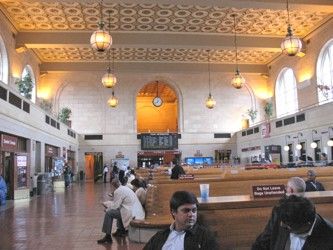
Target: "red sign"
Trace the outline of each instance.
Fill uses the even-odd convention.
[[[17,138],[12,136],[2,134],[1,137],[1,146],[3,149],[4,150],[15,151],[17,148]]]
[[[283,185],[261,185],[259,186],[254,186],[252,187],[253,191],[253,198],[264,198],[279,197],[283,196],[285,193],[285,186]]]

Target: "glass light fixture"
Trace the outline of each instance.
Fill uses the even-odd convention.
[[[234,76],[231,81],[232,86],[236,88],[237,89],[241,89],[242,87],[246,82],[245,78],[241,75],[238,69],[237,68]]]
[[[213,109],[215,107],[216,103],[216,102],[212,96],[211,94],[211,90],[210,73],[210,52],[208,49],[208,69],[209,77],[208,81],[209,85],[209,94],[207,99],[206,100],[205,104],[208,109]]]
[[[287,145],[284,146],[284,151],[289,151],[290,147]]]
[[[318,146],[316,142],[312,142],[310,145],[310,147],[314,149],[318,147],[316,146]]]
[[[289,56],[294,56],[301,51],[302,47],[302,42],[298,37],[294,36],[292,30],[290,22],[289,8],[289,4],[288,0],[287,1],[287,13],[288,23],[287,34],[281,44],[281,48],[283,53]]]
[[[235,57],[236,69],[235,74],[232,80],[231,81],[232,86],[236,88],[236,89],[240,89],[244,85],[246,81],[245,79],[240,73],[238,65],[238,57],[237,40],[236,22],[236,14],[233,14],[232,16],[234,19],[234,41],[235,53]]]
[[[302,149],[302,145],[301,144],[297,144],[296,147],[297,150],[301,150]]]
[[[100,21],[98,24],[98,30],[94,32],[93,33],[90,38],[90,44],[93,49],[99,52],[103,52],[111,47],[112,43],[112,38],[109,32],[104,29],[103,15],[102,8],[103,1],[101,1],[100,5],[100,9],[101,17]],[[111,11],[109,11],[109,30],[110,28],[110,15]]]
[[[110,52],[109,55],[109,65],[107,71],[108,72],[104,74],[102,78],[102,83],[104,87],[108,88],[112,88],[116,85],[117,81],[117,79],[114,73],[112,73],[110,62]],[[114,72],[114,49],[112,49],[112,68]],[[110,49],[109,51],[111,51]]]
[[[327,145],[330,147],[333,147],[333,140],[331,139],[327,141]]]
[[[118,98],[114,95],[114,91],[112,91],[112,95],[109,99],[108,101],[108,105],[113,108],[117,107],[117,106],[119,102]]]
[[[206,101],[206,107],[209,109],[213,109],[215,107],[216,103],[215,99],[211,96],[211,95],[210,93]]]

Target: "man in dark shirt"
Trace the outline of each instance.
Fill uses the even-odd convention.
[[[171,176],[170,178],[173,179],[179,179],[180,175],[186,174],[185,173],[185,172],[183,168],[177,163],[176,164],[172,169]]]
[[[303,197],[292,195],[280,200],[277,208],[277,212],[280,222],[277,226],[273,228],[271,242],[270,240],[270,245],[264,248],[255,248],[258,249],[281,250],[285,249],[298,250],[333,250],[333,243],[332,239],[333,235],[333,224],[317,214],[314,206],[311,201]]]
[[[308,170],[307,174],[308,178],[308,180],[306,182],[306,192],[317,191],[325,191],[325,189],[323,185],[320,182],[316,181],[316,174],[314,170]]]
[[[198,250],[215,250],[219,249],[216,241],[213,235],[204,227],[197,223],[197,204],[198,202],[194,194],[186,191],[176,191],[173,195],[170,201],[170,206],[171,214],[174,219],[174,221],[168,229],[159,232],[154,235],[145,246],[143,250],[152,250],[171,249]]]
[[[273,208],[272,212],[267,224],[264,229],[264,231],[258,236],[256,240],[253,244],[252,246],[252,250],[268,250],[273,249],[272,246],[273,245],[276,238],[276,235],[273,233],[276,232],[279,227],[281,223],[281,220],[279,210],[279,206],[278,204],[273,207]],[[288,180],[286,188],[286,196],[294,195],[297,196],[304,196],[305,188],[306,187],[305,183],[303,179],[299,177],[293,177]]]

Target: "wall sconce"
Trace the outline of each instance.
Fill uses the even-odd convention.
[[[332,135],[331,132],[333,132],[333,127],[329,127],[328,129],[329,141],[328,139],[327,144],[329,147],[333,147],[333,140],[331,139]]]
[[[285,145],[283,149],[285,150],[283,151],[289,151],[290,147],[288,146],[288,142],[290,138],[290,135],[286,135],[285,138]]]
[[[310,145],[310,147],[314,149],[318,147],[316,146],[318,146],[316,142],[314,142],[314,135],[318,133],[317,130],[312,130],[312,141]]]
[[[299,141],[301,140],[299,140],[301,136],[302,138],[303,134],[300,132],[299,132],[297,137],[298,139],[298,144],[296,145],[296,149],[299,150],[303,149],[302,148],[302,146]]]

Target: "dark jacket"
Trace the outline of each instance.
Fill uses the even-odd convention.
[[[174,179],[179,179],[179,176],[185,174],[185,172],[183,168],[179,165],[176,165],[172,168],[171,177],[169,178]]]
[[[184,241],[184,250],[218,250],[219,248],[216,241],[214,237],[205,227],[195,224],[192,229],[186,231]],[[161,250],[168,237],[170,232],[170,228],[159,232],[154,235],[145,246],[142,250]]]
[[[306,192],[317,191],[325,191],[325,189],[321,183],[317,181],[313,181],[307,180],[306,183]]]
[[[263,232],[258,236],[256,240],[253,244],[252,246],[252,250],[267,250],[271,249],[271,242],[275,241],[277,235],[273,235],[273,231],[276,232],[280,226],[281,220],[279,214],[278,207],[277,205],[273,207],[273,208],[271,216]]]
[[[265,231],[259,235],[252,247],[252,250],[278,250],[285,249],[285,246],[289,238],[290,232],[284,227],[280,226],[281,222],[279,216],[278,209],[274,207],[271,218],[266,226]],[[317,213],[316,217],[316,221],[312,233],[306,240],[302,250],[313,250],[317,249],[324,250],[333,250],[333,224],[330,222],[324,219],[319,215]]]

